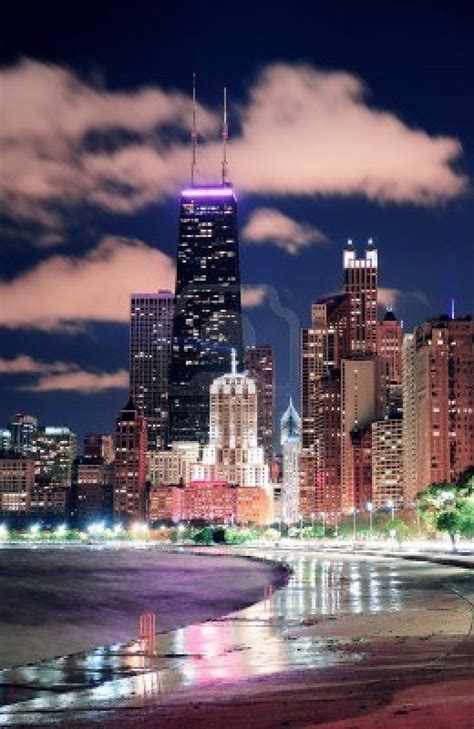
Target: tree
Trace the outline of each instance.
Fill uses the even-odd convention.
[[[453,550],[455,550],[456,538],[460,536],[474,536],[474,467],[470,467],[461,474],[456,483],[434,483],[418,495],[419,508],[422,515],[440,531],[448,533],[451,539]]]

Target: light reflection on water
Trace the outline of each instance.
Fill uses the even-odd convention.
[[[265,551],[261,556],[283,558],[292,570],[288,584],[269,599],[226,618],[179,629],[156,638],[156,656],[150,657],[141,654],[139,643],[102,647],[90,652],[71,655],[30,666],[0,671],[0,726],[35,725],[52,718],[40,712],[69,711],[75,712],[96,707],[116,706],[119,700],[127,704],[156,700],[161,695],[184,688],[210,686],[225,682],[237,682],[250,677],[306,667],[330,666],[342,660],[357,660],[357,656],[338,651],[317,636],[317,628],[298,636],[298,626],[343,613],[355,614],[402,610],[401,584],[395,564],[389,561],[363,560],[357,558],[293,553],[273,555]]]

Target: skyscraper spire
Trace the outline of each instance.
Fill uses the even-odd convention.
[[[228,180],[227,170],[228,166],[227,157],[228,124],[227,115],[227,90],[224,86],[223,95],[223,114],[222,137],[222,183],[225,184]]]
[[[192,125],[191,136],[192,150],[191,173],[191,185],[193,186],[195,181],[196,171],[196,152],[197,142],[196,119],[196,75],[197,74],[193,73],[192,100],[193,98],[192,109]]]
[[[231,374],[235,375],[237,372],[237,360],[236,349],[232,347],[231,352]]]

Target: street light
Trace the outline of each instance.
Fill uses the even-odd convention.
[[[41,528],[41,525],[37,523],[35,524],[33,524],[30,528],[30,534],[33,536],[37,536]]]
[[[60,524],[56,529],[56,535],[59,537],[64,537],[66,533],[67,527],[67,525],[65,524]]]
[[[326,512],[322,511],[324,512],[321,512],[322,519],[323,537],[325,537],[325,531],[326,525],[325,520],[326,516]]]
[[[302,539],[303,535],[303,516],[301,515],[299,515],[300,529],[300,539]]]
[[[391,521],[394,521],[395,515],[395,505],[393,500],[391,499],[387,501],[387,506],[391,511]]]
[[[369,538],[371,542],[372,540],[373,515],[373,505],[370,501],[366,503],[366,510],[368,511],[369,515]]]
[[[353,522],[353,539],[354,543],[356,542],[357,530],[356,517],[357,519],[357,510],[355,506],[352,508]]]

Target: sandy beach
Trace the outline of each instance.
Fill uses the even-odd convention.
[[[15,675],[25,683],[24,703],[7,706],[1,716],[9,726],[55,725],[72,729],[98,726],[104,729],[224,729],[315,729],[473,729],[474,642],[472,633],[474,589],[473,571],[449,566],[354,555],[318,554],[281,554],[294,570],[287,585],[276,591],[268,601],[256,603],[234,613],[158,637],[155,656],[142,665],[121,657],[127,667],[143,666],[136,671],[120,672],[91,689],[86,682],[94,676],[94,666],[109,670],[115,657],[95,655],[68,663],[67,671],[62,662],[48,662],[37,674]],[[56,676],[55,695],[25,686],[47,675]],[[225,572],[227,560],[239,562],[236,557],[214,558],[215,571],[237,577],[237,572]],[[80,675],[83,689],[71,691],[66,682]],[[199,555],[188,559],[209,561],[213,558]],[[267,557],[277,556],[268,549]]]

